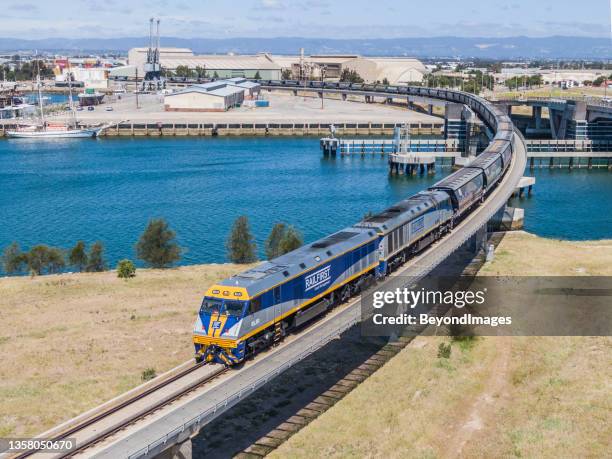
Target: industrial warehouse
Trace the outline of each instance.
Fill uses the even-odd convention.
[[[266,54],[250,55],[195,55],[192,50],[184,48],[159,48],[159,59],[162,68],[170,72],[175,72],[178,67],[185,67],[193,71],[203,69],[209,77],[220,78],[230,78],[239,77],[248,78],[281,79],[281,67]],[[129,68],[122,71],[131,71],[133,76],[137,70],[140,75],[144,75],[148,48],[134,48],[129,51],[128,56]]]
[[[226,111],[233,107],[240,106],[245,99],[249,100],[257,97],[260,91],[260,84],[241,78],[232,78],[225,80],[218,80],[203,84],[194,85],[171,94],[166,95],[164,99],[164,107],[166,111],[199,111],[203,112],[218,111]]]
[[[239,77],[252,79],[257,78],[275,80],[282,79],[284,74],[296,78],[301,75],[309,79],[339,79],[344,70],[354,71],[367,83],[387,81],[392,84],[403,84],[422,81],[428,70],[419,59],[404,57],[366,57],[358,55],[317,55],[305,56],[301,55],[287,56],[262,53],[255,55],[198,55],[188,48],[159,48],[159,63],[166,72],[176,72],[178,67],[186,68],[195,73],[199,70],[211,78],[232,78]],[[115,69],[111,72],[111,76],[128,76],[133,77],[137,74],[144,76],[148,48],[132,48],[128,54],[128,66]]]

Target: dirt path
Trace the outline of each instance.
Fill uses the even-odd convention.
[[[498,348],[498,354],[492,365],[489,377],[484,383],[484,390],[476,397],[467,402],[465,409],[466,416],[460,423],[460,427],[454,433],[450,433],[442,458],[455,458],[462,457],[463,448],[476,432],[483,428],[493,412],[499,409],[499,405],[507,397],[508,369],[511,353],[511,337],[497,337],[492,339],[496,339]]]

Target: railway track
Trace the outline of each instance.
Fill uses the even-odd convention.
[[[229,370],[228,368],[217,365],[207,365],[211,370],[201,377],[191,378],[194,374],[204,367],[204,363],[199,363],[188,367],[150,387],[109,408],[91,416],[58,434],[51,437],[55,441],[75,438],[77,447],[67,452],[62,453],[53,457],[62,458],[72,457],[79,454],[110,437],[114,434],[124,429],[130,425],[181,398],[198,388],[210,382]],[[155,400],[151,400],[150,403],[144,403],[144,407],[131,410],[133,406],[139,402],[143,402],[164,390],[171,389],[173,385],[179,386]],[[35,456],[43,451],[37,450],[31,450],[17,454],[14,458],[19,459]],[[121,415],[121,421],[104,426],[103,423],[116,414]],[[102,424],[100,429],[94,428],[98,424]],[[93,433],[87,437],[87,430]],[[49,457],[46,452],[44,457]],[[122,410],[127,412],[122,414]]]

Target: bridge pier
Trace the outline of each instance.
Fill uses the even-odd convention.
[[[475,155],[477,150],[478,142],[477,137],[474,137],[476,123],[474,112],[465,105],[456,103],[450,103],[445,105],[445,139],[457,139],[459,143],[459,149],[462,153],[462,156],[469,155]]]
[[[428,113],[429,115],[433,115],[434,106],[433,104],[429,104],[428,107]]]
[[[323,152],[324,157],[329,157],[330,155],[335,157],[339,146],[339,139],[327,137],[320,140],[320,145]]]
[[[168,449],[156,456],[156,459],[192,459],[192,442],[191,438],[186,439],[186,440],[179,444],[174,445]]]
[[[540,106],[533,106],[533,115],[535,127],[535,129],[539,131],[542,128],[541,123],[542,125],[542,107]]]

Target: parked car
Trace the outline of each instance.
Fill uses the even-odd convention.
[[[94,111],[95,107],[94,109],[94,106],[88,106],[88,111]]]
[[[105,111],[108,111],[109,112],[114,110],[112,106],[107,106],[106,108],[105,106]]]

